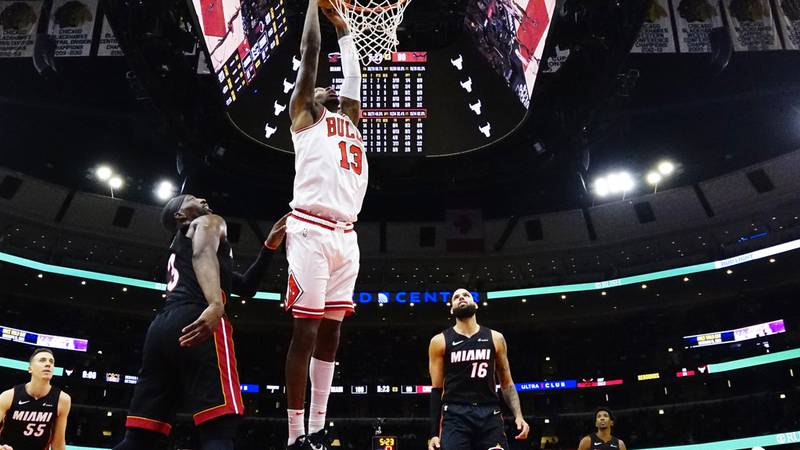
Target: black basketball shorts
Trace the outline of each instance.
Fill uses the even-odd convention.
[[[441,450],[508,450],[509,448],[504,429],[504,424],[500,408],[496,405],[449,404],[443,405],[440,435]]]
[[[197,319],[206,306],[198,303],[187,303],[168,307],[157,315],[149,327],[144,344],[142,364],[126,422],[126,427],[145,429],[167,435],[172,431],[170,423],[177,411],[193,413],[195,426],[227,414],[244,415],[244,408],[239,381],[231,325],[227,317],[223,317],[220,324],[209,339],[192,347],[180,347],[178,340],[182,329]]]

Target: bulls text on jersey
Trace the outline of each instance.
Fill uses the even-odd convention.
[[[356,128],[353,133],[350,128],[351,122],[341,117],[326,117],[327,133],[328,137],[338,136],[356,140],[359,142],[363,142],[360,133]]]

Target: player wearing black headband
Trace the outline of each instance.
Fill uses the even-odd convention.
[[[611,428],[613,427],[615,418],[613,412],[609,409],[602,407],[596,410],[594,415],[595,421],[596,432],[584,437],[579,444],[578,450],[627,450],[625,443],[621,440],[611,435]]]
[[[175,233],[167,266],[166,301],[163,309],[151,323],[145,339],[141,368],[126,422],[127,431],[123,440],[114,450],[153,450],[161,435],[169,435],[173,416],[177,408],[191,412],[199,433],[201,450],[232,450],[236,429],[244,412],[233,344],[232,327],[225,313],[225,304],[231,293],[252,298],[274,252],[283,241],[286,216],[275,222],[256,260],[244,274],[234,273],[232,249],[227,240],[226,221],[212,212],[205,199],[189,195],[181,195],[170,200],[162,210],[161,222],[164,227]]]

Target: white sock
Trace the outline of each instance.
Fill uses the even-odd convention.
[[[323,361],[312,357],[310,364],[309,371],[311,382],[311,399],[309,411],[309,434],[322,430],[325,426],[327,404],[335,369],[335,363]]]
[[[304,419],[305,410],[299,410],[287,409],[288,423],[289,434],[288,437],[288,445],[294,444],[297,438],[305,434]]]

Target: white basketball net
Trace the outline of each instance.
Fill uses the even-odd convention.
[[[378,64],[395,51],[398,43],[397,32],[398,27],[402,21],[404,12],[411,0],[332,0],[331,4],[347,24],[352,35],[362,63],[366,65],[373,64]]]

